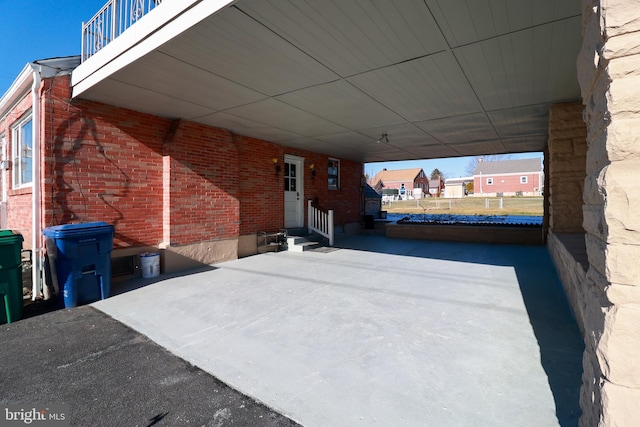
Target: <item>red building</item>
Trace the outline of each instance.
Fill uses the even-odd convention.
[[[382,193],[382,189],[397,189],[402,197],[422,197],[429,193],[429,180],[424,172],[421,168],[417,168],[397,170],[387,170],[386,168],[376,174],[371,181],[371,185],[378,193]]]
[[[235,134],[229,131],[182,119],[170,119],[82,99],[73,99],[69,73],[81,62],[79,56],[39,61],[27,65],[0,101],[0,136],[2,143],[3,206],[6,213],[2,226],[24,234],[26,248],[32,249],[37,260],[45,253],[41,229],[54,225],[98,221],[104,221],[116,227],[112,257],[136,257],[141,251],[162,250],[164,271],[169,271],[227,260],[257,253],[257,232],[306,226],[307,200],[316,199],[321,207],[334,210],[334,224],[346,228],[359,226],[363,209],[363,163]]]
[[[483,162],[479,162],[474,172],[474,194],[477,196],[538,196],[542,194],[544,186],[544,177],[541,159],[537,158],[530,159],[510,160]]]

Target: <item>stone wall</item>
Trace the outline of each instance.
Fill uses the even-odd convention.
[[[583,384],[581,394],[582,416],[580,426],[615,426],[637,425],[640,413],[640,359],[637,353],[640,346],[640,221],[640,192],[637,187],[640,182],[640,11],[636,2],[618,0],[583,0],[583,46],[578,59],[579,78],[585,110],[588,146],[584,195],[584,225],[589,264],[582,292],[585,321],[585,347]]]
[[[578,102],[552,105],[550,110],[548,147],[549,153],[549,180],[550,228],[555,234],[564,233],[583,233],[582,197],[585,175],[587,149],[585,124],[582,117],[583,105]]]
[[[569,233],[555,234],[551,232],[548,234],[547,247],[557,271],[578,326],[584,337],[585,331],[583,306],[584,296],[584,284],[586,276],[586,270],[588,267],[584,245],[584,233]]]
[[[579,102],[552,105],[549,116],[549,138],[546,156],[547,162],[549,229],[547,245],[562,282],[564,289],[580,330],[584,333],[583,288],[586,266],[581,265],[580,260],[587,264],[584,246],[583,211],[582,213],[584,182],[586,174],[587,132],[583,117],[584,106]]]

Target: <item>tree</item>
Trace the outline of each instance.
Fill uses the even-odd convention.
[[[372,186],[373,186],[378,183],[374,182],[373,181],[373,180],[380,171],[375,169],[369,169],[365,171],[365,176],[368,184]]]
[[[473,176],[477,167],[480,158],[478,157],[472,157],[474,158],[470,158],[466,166],[464,171],[467,177],[468,176]]]
[[[475,182],[471,181],[467,183],[466,182],[465,188],[466,186],[467,194],[473,194],[474,192],[474,183]]]
[[[480,156],[474,157],[470,159],[465,167],[465,174],[468,176],[473,176],[475,171],[480,161],[481,158],[483,162],[491,162],[495,161],[508,160],[513,158],[513,154],[499,154],[497,155],[492,155]]]
[[[436,168],[431,172],[430,179],[432,180],[437,179],[439,176],[443,182],[445,178],[445,173],[441,172],[438,168]]]

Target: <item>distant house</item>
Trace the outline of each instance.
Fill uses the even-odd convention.
[[[473,177],[462,177],[460,178],[446,179],[445,184],[445,189],[444,196],[448,198],[461,198],[468,195],[467,187],[467,183],[473,182]]]
[[[537,158],[530,159],[510,160],[483,162],[479,162],[474,172],[473,180],[474,182],[474,193],[478,196],[538,196],[542,194],[544,185],[544,177],[541,159]]]
[[[381,206],[382,196],[372,188],[369,184],[365,184],[364,192],[365,204],[365,215],[373,215],[376,219],[380,217]]]
[[[439,176],[437,176],[437,177],[430,180],[429,183],[429,193],[431,197],[441,197],[443,194],[445,187],[445,183],[443,179]]]
[[[429,192],[429,180],[424,172],[422,168],[417,168],[397,170],[389,170],[385,168],[381,171],[377,173],[371,181],[371,185],[380,195],[385,190],[397,189],[399,197],[403,199],[412,198],[420,198]]]

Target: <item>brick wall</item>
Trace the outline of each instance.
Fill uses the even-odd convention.
[[[271,159],[276,157],[282,165],[285,150],[284,147],[264,141],[242,136],[235,137],[239,155],[239,173],[242,177],[239,183],[240,194],[240,235],[245,235],[255,233],[259,231],[269,231],[281,229],[284,223],[284,187],[281,172],[279,177],[275,177],[275,170]]]
[[[32,222],[31,210],[32,198],[32,188],[28,187],[17,189],[13,189],[13,170],[12,148],[15,142],[13,139],[12,128],[28,113],[31,108],[31,92],[28,92],[16,105],[0,123],[0,135],[4,135],[6,139],[5,155],[10,161],[11,166],[6,172],[7,184],[7,228],[23,235],[24,239],[23,248],[31,248]]]
[[[165,211],[169,211],[168,223],[166,217],[164,226],[170,230],[170,239],[168,243],[179,245],[205,241],[234,238],[238,236],[239,228],[239,217],[240,177],[237,172],[239,161],[237,148],[231,134],[227,131],[181,120],[170,141],[165,144],[163,154],[170,159],[169,170],[164,172],[170,175],[168,205],[164,206]]]
[[[328,156],[309,151],[286,147],[268,142],[247,137],[235,136],[240,157],[240,174],[242,178],[240,184],[240,211],[241,219],[240,234],[244,235],[263,230],[274,230],[284,227],[284,180],[281,173],[277,178],[271,159],[276,157],[281,165],[284,160],[284,155],[288,154],[304,158],[304,199],[318,198],[320,206],[334,210],[334,220],[336,224],[359,222],[361,218],[362,189],[360,185],[364,166],[358,162],[340,160],[340,190],[328,190]],[[316,168],[316,175],[314,179],[309,167],[313,163]]]
[[[168,120],[111,106],[82,100],[69,102],[70,94],[69,78],[65,76],[45,80],[44,92],[46,113],[43,118],[45,151],[43,170],[45,181],[43,206],[44,210],[43,220],[45,226],[78,222],[104,221],[115,226],[114,247],[156,245],[162,240],[162,145],[171,124]]]
[[[429,179],[425,176],[423,177],[419,176],[415,179],[413,184],[413,188],[409,189],[411,190],[414,188],[420,188],[424,190],[424,194],[429,192]],[[441,181],[441,184],[443,184],[443,181]]]
[[[85,100],[70,100],[69,77],[61,76],[44,80],[41,92],[43,105],[42,124],[42,227],[78,222],[104,221],[115,226],[115,248],[154,246],[164,242],[179,245],[234,238],[259,231],[282,228],[284,221],[283,178],[275,176],[272,158],[283,160],[286,153],[304,158],[304,194],[306,199],[318,198],[321,206],[334,210],[336,224],[360,222],[362,208],[362,163],[340,159],[340,190],[329,190],[327,182],[328,156],[309,151],[290,148],[251,138],[233,135],[228,131],[181,120],[176,121]],[[23,232],[29,242],[31,226],[31,189],[23,189],[9,194],[9,225]],[[15,121],[29,108],[30,96],[10,116]],[[12,124],[11,119],[1,122],[0,134]],[[312,178],[310,163],[316,165],[316,177]]]

